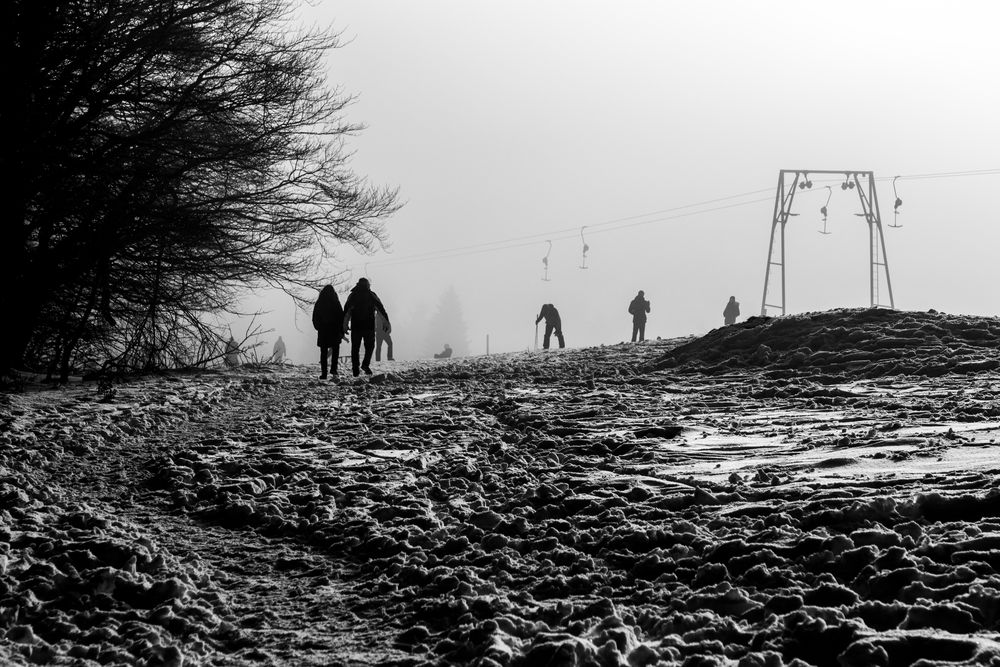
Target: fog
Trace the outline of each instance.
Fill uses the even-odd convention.
[[[641,288],[651,303],[646,338],[699,334],[722,325],[722,310],[731,294],[742,304],[742,318],[759,313],[777,176],[780,169],[872,170],[876,174],[896,307],[974,314],[997,313],[992,286],[1000,282],[995,196],[1000,181],[1000,89],[994,83],[1000,48],[994,34],[1000,7],[990,2],[939,3],[915,2],[407,2],[337,1],[302,7],[299,19],[306,25],[331,26],[343,34],[344,46],[329,55],[328,83],[358,97],[346,116],[368,127],[351,142],[352,167],[376,184],[398,186],[404,206],[386,225],[391,245],[370,257],[340,250],[341,300],[360,276],[368,276],[392,317],[396,359],[428,358],[448,341],[460,353],[500,352],[534,347],[536,315],[544,302],[558,306],[569,348],[627,341],[632,329],[627,304]],[[869,305],[867,232],[855,192],[820,180],[797,197],[787,232],[788,312]],[[314,362],[317,352],[308,313],[297,312],[288,296],[270,293],[249,298],[244,308],[265,308],[266,350],[281,333],[293,362]],[[438,308],[453,288],[463,325],[448,324]],[[899,174],[900,228],[889,228],[893,220],[891,178]],[[819,234],[826,184],[832,185],[827,235]],[[580,227],[590,247],[583,270]],[[543,262],[552,239],[545,282]]]

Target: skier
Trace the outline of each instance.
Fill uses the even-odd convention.
[[[344,312],[333,285],[327,285],[321,291],[313,309],[312,318],[313,325],[317,332],[317,344],[320,348],[321,379],[326,379],[328,375],[328,356],[332,356],[332,380],[336,383],[338,375],[338,363],[340,343],[345,336],[344,325]]]
[[[735,296],[731,296],[723,312],[725,325],[731,325],[735,323],[736,319],[740,314],[739,303],[735,300]]]
[[[375,361],[381,361],[381,351],[384,342],[387,346],[387,353],[386,355],[387,361],[393,361],[393,342],[391,336],[391,327],[376,309],[375,316]]]
[[[628,311],[633,317],[633,325],[631,342],[637,342],[637,336],[639,342],[644,341],[644,335],[647,315],[650,311],[650,302],[644,298],[644,290],[639,290],[636,296],[630,303],[628,307]]]
[[[389,318],[383,304],[375,293],[371,291],[368,278],[360,278],[348,297],[344,305],[344,326],[351,329],[351,350],[352,372],[355,377],[360,375],[359,366],[366,374],[371,375],[370,363],[375,344],[375,312],[378,311],[384,318],[384,330],[391,329]],[[361,342],[365,348],[363,360],[359,362]]]
[[[451,346],[445,342],[443,351],[439,353],[435,353],[433,356],[437,359],[446,359],[451,357],[453,352]]]
[[[536,320],[536,326],[543,318],[546,322],[543,343],[543,349],[549,349],[551,335],[554,331],[559,343],[559,348],[565,348],[563,333],[561,326],[561,319],[557,310],[553,304],[544,304],[541,308],[540,312]]]

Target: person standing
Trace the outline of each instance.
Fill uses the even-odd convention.
[[[545,329],[543,341],[543,349],[549,349],[551,336],[554,331],[559,343],[559,348],[565,347],[563,334],[561,324],[561,319],[558,311],[553,304],[544,304],[536,320],[536,325],[544,319],[545,321]]]
[[[644,341],[645,331],[645,327],[647,319],[647,315],[650,311],[650,302],[644,298],[644,290],[639,290],[636,296],[629,304],[628,311],[633,316],[633,324],[631,341],[636,342],[638,337],[639,342]]]
[[[735,296],[731,296],[723,312],[725,325],[730,325],[735,324],[736,319],[740,314],[739,303],[735,300]]]
[[[371,376],[370,363],[375,344],[375,312],[379,311],[384,319],[384,330],[391,329],[390,321],[385,308],[376,294],[372,292],[367,278],[360,278],[348,297],[344,305],[344,327],[351,330],[351,350],[352,372],[355,377],[359,376],[361,370]],[[360,348],[364,342],[364,354],[363,361],[360,360]]]
[[[326,379],[328,375],[328,356],[332,350],[332,379],[336,382],[338,365],[340,343],[344,336],[344,311],[333,285],[327,285],[321,291],[313,309],[312,318],[313,325],[317,332],[317,344],[320,348],[321,379]]]
[[[283,364],[286,353],[286,347],[281,335],[273,346],[271,361],[277,364]]]
[[[235,369],[239,364],[240,347],[231,334],[230,338],[226,344],[224,355],[224,362],[227,367]]]
[[[387,346],[387,352],[386,357],[387,361],[393,361],[393,344],[391,336],[391,326],[376,309],[375,316],[375,361],[381,361],[381,351],[384,342]]]

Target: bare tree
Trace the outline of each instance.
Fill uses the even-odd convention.
[[[118,341],[113,348],[122,354],[137,341],[168,337],[173,326],[199,327],[202,314],[232,307],[241,289],[267,285],[291,290],[327,280],[316,271],[339,243],[367,251],[384,241],[381,221],[397,208],[395,191],[370,186],[350,170],[343,140],[361,128],[342,117],[350,98],[325,84],[321,58],[338,44],[336,35],[292,30],[288,0],[114,0],[67,0],[58,3],[10,0],[0,10],[4,54],[12,83],[0,102],[0,123],[7,135],[0,165],[12,177],[3,207],[0,267],[6,288],[0,296],[0,309],[12,324],[0,372],[28,363],[36,366],[57,359],[64,375],[79,346]]]

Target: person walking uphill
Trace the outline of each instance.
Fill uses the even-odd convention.
[[[375,361],[381,361],[381,351],[384,343],[387,345],[387,361],[393,361],[393,343],[391,335],[391,327],[376,309],[375,316]]]
[[[740,314],[739,303],[735,300],[735,296],[731,296],[723,312],[725,325],[731,325],[735,323],[736,319]]]
[[[344,326],[350,328],[351,336],[351,348],[352,374],[357,377],[362,369],[366,374],[371,375],[370,363],[375,345],[375,312],[378,311],[384,320],[384,330],[391,330],[389,317],[382,303],[376,294],[371,291],[369,281],[365,278],[360,278],[357,284],[352,290],[344,305]],[[361,342],[365,348],[363,360],[359,362]]]
[[[317,344],[320,348],[321,379],[326,379],[328,375],[328,357],[332,349],[332,377],[336,382],[340,342],[344,336],[344,312],[333,285],[327,285],[322,289],[313,309],[312,318],[313,325],[317,332]]]
[[[563,333],[561,326],[561,319],[557,310],[553,304],[544,304],[536,320],[536,326],[543,318],[546,323],[543,342],[543,349],[549,349],[551,335],[554,331],[559,343],[559,348],[565,348]]]
[[[650,311],[650,302],[644,298],[644,290],[639,290],[636,296],[629,304],[628,311],[633,317],[632,342],[636,342],[637,338],[639,342],[644,341],[645,331],[645,327],[647,319],[647,315]]]

